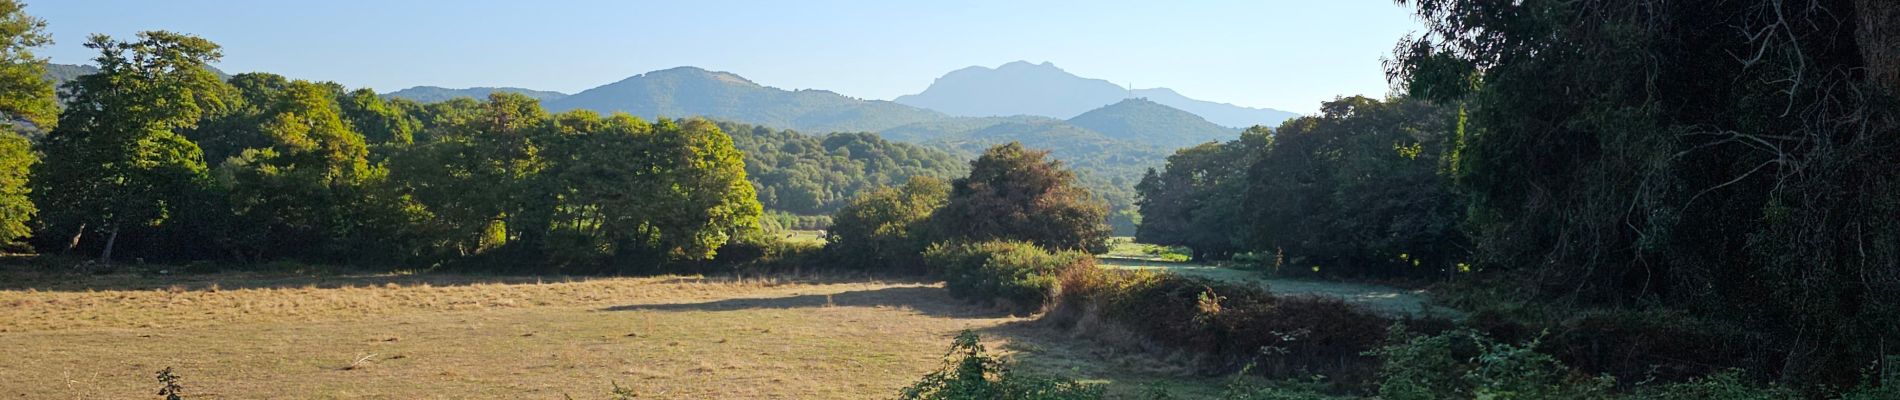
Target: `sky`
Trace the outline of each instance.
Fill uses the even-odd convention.
[[[215,65],[228,72],[265,72],[387,91],[422,85],[450,87],[507,86],[572,93],[650,71],[685,65],[732,72],[762,84],[787,89],[825,89],[860,98],[885,100],[922,91],[943,73],[974,65],[993,67],[1012,61],[1050,62],[1074,74],[1140,88],[1167,87],[1198,99],[1313,113],[1321,102],[1343,95],[1381,96],[1390,91],[1380,65],[1400,38],[1423,28],[1407,9],[1387,0],[1131,1],[906,1],[650,1],[330,0],[326,1],[124,0],[26,0],[28,13],[45,19],[56,43],[38,52],[56,63],[88,63],[96,53],[82,46],[89,34],[100,33],[129,38],[141,30],[167,30],[198,35],[223,45],[224,60]]]

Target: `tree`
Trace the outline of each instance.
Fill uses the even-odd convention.
[[[38,159],[27,136],[54,128],[58,110],[52,85],[43,78],[46,60],[33,54],[31,49],[51,43],[51,38],[44,33],[45,21],[25,14],[22,4],[14,0],[0,0],[0,109],[10,129],[0,135],[0,244],[8,244],[32,235],[27,223],[39,211],[29,197],[28,176]]]
[[[54,131],[42,142],[45,163],[31,177],[36,204],[42,204],[45,229],[71,235],[68,247],[77,246],[88,231],[107,234],[99,257],[108,262],[122,230],[160,228],[174,221],[174,215],[195,211],[210,183],[199,146],[179,134],[179,130],[194,127],[203,117],[227,111],[232,98],[231,89],[205,66],[219,58],[218,45],[198,37],[161,31],[141,32],[137,41],[119,41],[103,35],[94,35],[86,46],[99,51],[99,73],[79,77],[70,88],[73,96]]]
[[[390,167],[403,191],[411,194],[436,217],[434,231],[443,234],[443,246],[460,255],[477,254],[523,240],[523,249],[537,249],[549,208],[529,204],[544,199],[549,193],[534,188],[548,164],[542,155],[549,134],[547,121],[549,117],[536,100],[518,94],[496,93],[483,103],[470,102],[432,108],[428,121],[442,125],[430,125],[429,141],[392,157]]]
[[[1382,101],[1356,96],[1323,103],[1320,115],[1297,118],[1282,124],[1271,146],[1266,146],[1248,171],[1243,205],[1255,248],[1273,253],[1293,272],[1317,270],[1324,275],[1421,276],[1453,270],[1468,257],[1460,224],[1465,203],[1442,170],[1450,139],[1452,116],[1441,107],[1401,97]],[[1202,222],[1220,226],[1219,217]]]
[[[1162,173],[1150,170],[1135,187],[1141,199],[1137,202],[1141,215],[1136,237],[1140,242],[1166,245],[1186,246],[1194,250],[1195,258],[1204,260],[1227,257],[1251,245],[1248,224],[1234,222],[1245,220],[1242,205],[1248,187],[1247,172],[1272,143],[1270,131],[1263,127],[1256,127],[1243,132],[1240,139],[1223,143],[1209,143],[1179,150],[1169,158]]]
[[[362,136],[351,130],[341,117],[339,106],[329,86],[305,81],[293,81],[269,98],[255,98],[259,112],[252,120],[258,124],[247,128],[265,143],[261,146],[246,148],[219,168],[219,177],[229,195],[236,227],[225,239],[232,242],[233,250],[255,261],[285,255],[335,256],[349,254],[345,239],[353,235],[351,222],[361,203],[355,194],[368,174],[367,147]]]
[[[1464,115],[1452,161],[1456,182],[1472,201],[1468,221],[1481,266],[1522,271],[1526,291],[1539,299],[1602,306],[1673,304],[1703,316],[1748,327],[1763,343],[1750,344],[1750,369],[1815,383],[1851,383],[1856,368],[1875,362],[1900,336],[1900,224],[1890,217],[1900,212],[1900,114],[1892,96],[1895,40],[1893,2],[1846,0],[1603,3],[1554,1],[1410,0],[1428,30],[1399,44],[1387,71],[1394,83],[1413,96],[1459,106]]]
[[[826,251],[844,263],[862,268],[881,268],[896,269],[917,268],[922,262],[920,255],[929,244],[925,225],[933,214],[948,201],[949,185],[940,180],[924,176],[916,176],[901,187],[882,187],[863,192],[833,215],[833,224],[826,232],[827,238]]]
[[[967,241],[1016,240],[1028,241],[1053,250],[1085,250],[1098,253],[1106,251],[1109,232],[1105,222],[1108,207],[1076,184],[1076,176],[1057,161],[1045,159],[1049,152],[1025,149],[1020,143],[1012,143],[992,147],[971,163],[969,176],[954,180],[947,204],[933,218],[938,234],[942,239]]]

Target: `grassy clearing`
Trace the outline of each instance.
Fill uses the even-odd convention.
[[[1342,298],[1349,303],[1360,305],[1372,310],[1390,315],[1457,315],[1457,311],[1439,307],[1431,307],[1424,291],[1367,284],[1270,278],[1260,272],[1204,264],[1160,261],[1114,257],[1102,257],[1100,265],[1106,268],[1140,270],[1156,270],[1219,281],[1251,283],[1261,286],[1276,294],[1289,295],[1311,295]]]
[[[152,373],[169,366],[182,376],[189,398],[561,398],[602,398],[613,381],[647,398],[887,398],[941,362],[940,356],[958,330],[974,329],[1029,370],[1109,384],[1112,393],[1129,393],[1154,380],[1167,381],[1192,394],[1216,383],[1183,378],[1168,364],[1136,355],[1115,354],[1006,315],[955,301],[937,284],[843,276],[584,278],[507,278],[446,275],[288,276],[261,274],[223,274],[179,277],[38,275],[10,270],[0,295],[0,347],[9,349],[8,362],[0,365],[0,398],[145,398],[157,389]]]

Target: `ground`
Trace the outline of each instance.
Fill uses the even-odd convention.
[[[887,398],[939,364],[952,336],[963,329],[975,330],[1027,370],[1107,384],[1112,393],[1129,393],[1157,380],[1181,390],[1207,393],[1218,381],[1192,377],[1144,355],[1114,354],[1019,318],[953,301],[938,284],[857,276],[559,278],[405,275],[214,274],[210,275],[43,275],[10,270],[0,282],[0,348],[8,349],[5,363],[0,363],[0,398],[156,398],[155,371],[169,367],[183,377],[187,398],[603,398],[615,383],[648,398],[801,399]]]

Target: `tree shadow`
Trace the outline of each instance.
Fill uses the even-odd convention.
[[[871,276],[828,272],[698,275],[694,274],[629,276],[615,275],[519,275],[442,272],[398,273],[315,267],[308,269],[273,271],[229,271],[202,273],[183,272],[176,266],[156,266],[141,269],[129,268],[109,273],[84,273],[67,270],[0,264],[0,291],[34,290],[48,292],[127,291],[160,290],[187,291],[302,288],[323,289],[374,287],[451,287],[485,285],[522,285],[576,283],[601,280],[637,280],[642,284],[662,285],[747,283],[782,284],[825,284],[873,280],[892,283],[919,283],[918,278],[899,276]]]
[[[853,291],[830,294],[813,294],[771,298],[741,298],[692,303],[643,304],[617,306],[601,309],[605,311],[662,311],[671,312],[692,311],[715,312],[770,309],[785,310],[794,309],[840,307],[895,308],[911,310],[928,316],[948,318],[999,318],[1012,316],[1009,312],[991,307],[983,307],[952,298],[944,288],[937,286],[897,286],[878,289]]]

